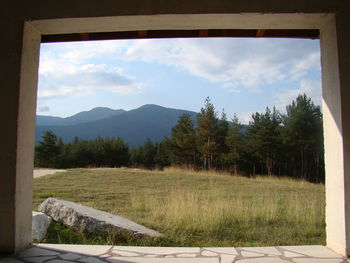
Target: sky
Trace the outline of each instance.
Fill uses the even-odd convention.
[[[189,110],[199,112],[206,97],[210,98],[220,116],[223,109],[230,120],[236,113],[242,123],[249,123],[252,113],[264,111],[266,107],[275,107],[283,113],[287,105],[299,94],[306,93],[316,105],[321,103],[321,73],[319,40],[251,38],[195,38],[189,39],[179,38],[177,39],[147,39],[57,43],[41,44],[37,109],[37,114],[64,117],[97,107],[129,110],[137,108],[145,104],[155,104],[166,107]]]

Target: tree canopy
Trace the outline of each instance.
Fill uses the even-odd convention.
[[[194,169],[212,170],[213,169],[247,176],[264,175],[288,176],[305,179],[314,182],[324,181],[323,137],[322,122],[322,115],[320,106],[315,105],[310,98],[304,94],[300,95],[287,106],[284,114],[280,113],[274,106],[271,110],[268,106],[264,112],[257,112],[252,115],[252,121],[247,125],[242,125],[235,114],[229,122],[223,110],[219,120],[217,112],[209,97],[205,99],[203,108],[199,112],[196,120],[192,119],[190,115],[184,114],[179,117],[178,121],[171,131],[171,136],[156,144],[149,139],[141,146],[131,150],[122,138],[98,138],[88,141],[77,138],[70,143],[64,144],[61,139],[50,131],[45,132],[40,143],[36,146],[35,165],[42,167],[56,167],[60,168],[109,166],[113,167],[128,166],[152,169],[174,165],[178,165]]]

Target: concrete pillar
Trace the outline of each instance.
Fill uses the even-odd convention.
[[[35,121],[36,95],[39,59],[40,34],[29,25],[30,24],[21,24],[17,25],[16,29],[10,27],[11,32],[8,34],[4,33],[7,37],[3,39],[5,51],[5,57],[1,59],[8,63],[2,67],[3,75],[0,102],[2,115],[4,118],[3,128],[5,132],[1,139],[0,164],[1,169],[0,184],[0,253],[12,253],[27,247],[31,242],[32,181]]]
[[[350,46],[350,39],[347,26],[347,16],[338,14],[336,18],[329,20],[321,30],[321,47],[322,69],[323,94],[324,130],[326,181],[326,220],[327,246],[336,251],[344,255],[350,256],[350,235],[349,231],[350,225],[350,121],[350,106],[349,99],[350,92],[349,88],[350,84],[350,52],[348,47]]]

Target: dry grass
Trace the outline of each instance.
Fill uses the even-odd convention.
[[[82,203],[109,212],[124,216],[166,234],[162,240],[144,240],[139,244],[156,245],[199,246],[258,246],[300,244],[324,244],[325,240],[324,205],[324,185],[286,178],[260,177],[254,179],[211,172],[198,172],[174,168],[170,168],[163,171],[150,171],[124,168],[107,171],[102,170],[78,169],[71,170],[65,173],[35,179],[34,186],[35,206],[48,196],[52,196]]]

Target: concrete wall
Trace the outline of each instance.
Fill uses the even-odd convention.
[[[3,118],[0,140],[0,165],[1,169],[0,184],[0,253],[17,251],[30,244],[30,212],[31,208],[34,131],[34,126],[39,44],[40,34],[74,33],[106,31],[156,29],[240,28],[262,29],[277,28],[281,29],[296,28],[308,29],[321,28],[322,67],[325,116],[326,171],[327,175],[327,242],[330,247],[345,255],[350,253],[349,245],[350,207],[349,199],[350,181],[350,107],[348,103],[350,79],[350,34],[347,24],[350,0],[296,0],[292,1],[270,0],[153,0],[131,0],[127,1],[107,0],[67,0],[51,1],[3,0],[0,12],[0,31],[2,35],[0,43],[1,60],[0,97],[0,108]]]

